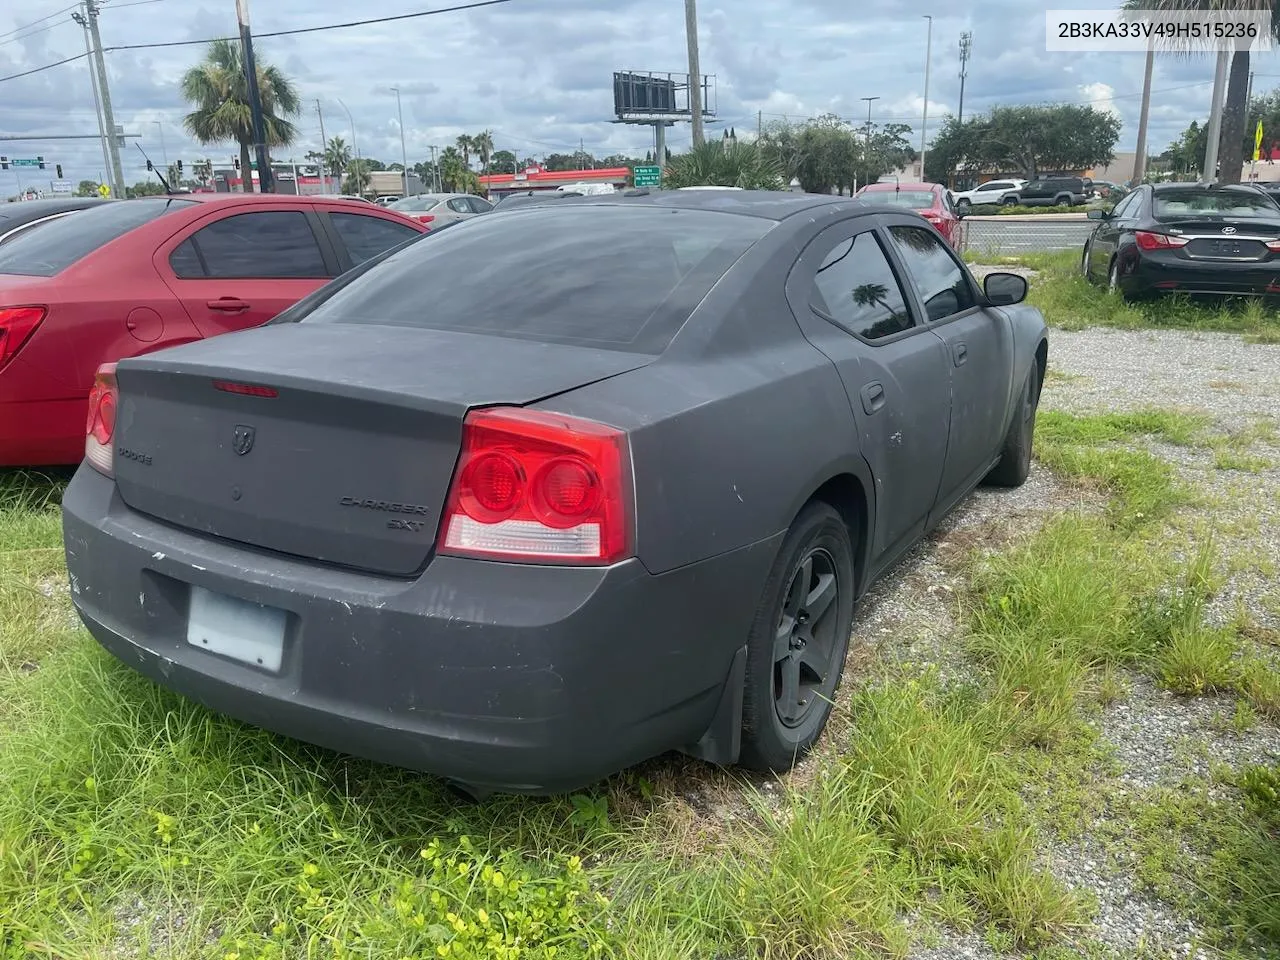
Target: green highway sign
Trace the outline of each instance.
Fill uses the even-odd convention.
[[[661,167],[657,165],[647,166],[642,165],[634,167],[633,171],[634,181],[634,187],[660,186],[661,181]]]
[[[37,158],[14,158],[9,161],[14,167],[29,167],[38,168],[42,162]]]

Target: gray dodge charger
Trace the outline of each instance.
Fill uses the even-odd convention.
[[[1046,326],[1019,276],[992,273],[981,287],[933,228],[913,213],[824,196],[727,191],[676,191],[580,199],[475,218],[392,249],[290,308],[265,327],[161,351],[100,369],[91,400],[85,459],[63,500],[65,548],[75,606],[95,638],[117,658],[163,685],[235,718],[318,745],[439,775],[471,794],[567,792],[673,748],[715,763],[784,771],[821,735],[840,682],[856,598],[980,482],[1014,486],[1025,481],[1047,352]]]

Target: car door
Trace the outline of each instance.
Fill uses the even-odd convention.
[[[891,249],[898,259],[926,326],[945,343],[950,385],[950,416],[946,457],[935,516],[939,517],[981,480],[996,459],[1004,437],[1011,396],[1014,342],[1011,324],[998,312],[984,309],[977,288],[964,265],[933,232],[911,223],[888,223],[887,228]]]
[[[329,209],[320,214],[322,222],[331,228],[331,239],[340,262],[340,267],[344,271],[378,255],[392,247],[421,235],[423,231],[371,211]]]
[[[817,235],[806,247],[788,279],[787,297],[807,339],[833,362],[844,385],[858,431],[862,453],[875,479],[875,518],[872,534],[872,563],[878,568],[921,535],[937,496],[945,460],[950,386],[946,352],[941,340],[920,322],[917,313],[884,249],[884,239],[874,230],[879,218],[863,216],[834,225]]]
[[[474,196],[469,196],[467,200],[473,214],[481,214],[490,212],[493,208],[492,204],[482,198]]]
[[[162,245],[155,258],[156,268],[182,304],[201,334],[206,337],[259,326],[319,287],[339,272],[338,261],[328,242],[320,234],[315,214],[300,207],[292,209],[275,204],[269,209],[250,210],[241,205],[218,211],[200,220]]]
[[[1113,210],[1110,218],[1099,222],[1088,242],[1088,252],[1091,276],[1106,278],[1112,258],[1118,249],[1119,238],[1124,225],[1132,220],[1141,205],[1141,196],[1144,191],[1139,190],[1124,198]]]

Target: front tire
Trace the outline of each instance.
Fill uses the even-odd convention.
[[[999,461],[986,477],[985,482],[990,485],[1004,487],[1018,487],[1025,483],[1030,471],[1035,422],[1040,390],[1039,363],[1033,363],[1024,388],[1018,410],[1006,436]]]
[[[1090,266],[1090,249],[1087,241],[1083,250],[1081,262],[1081,273],[1086,281],[1091,281]]]
[[[1108,291],[1119,296],[1124,300],[1129,299],[1121,282],[1120,273],[1120,267],[1118,257],[1112,259],[1109,269],[1107,283]]]
[[[852,533],[840,515],[828,504],[813,501],[803,509],[790,528],[766,582],[748,640],[740,765],[773,774],[787,771],[812,748],[829,719],[847,653],[854,605],[854,558]]]

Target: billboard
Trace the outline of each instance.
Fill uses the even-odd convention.
[[[664,115],[688,113],[687,99],[683,105],[678,106],[676,100],[677,84],[671,75],[659,75],[630,72],[614,72],[614,100],[615,114],[620,117],[631,114]],[[687,87],[687,81],[680,86]]]

